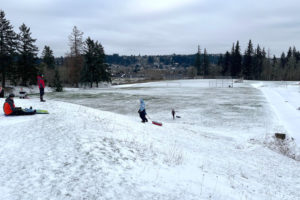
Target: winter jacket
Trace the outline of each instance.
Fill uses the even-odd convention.
[[[140,99],[140,105],[139,112],[141,112],[145,110],[145,104],[143,100],[144,99]]]
[[[43,88],[45,88],[45,84],[43,78],[41,76],[37,76],[38,85],[40,89]]]
[[[12,114],[15,109],[15,105],[13,100],[9,98],[7,98],[3,106],[3,108],[5,115],[9,115]]]

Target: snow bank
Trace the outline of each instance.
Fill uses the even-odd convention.
[[[275,113],[279,119],[279,121],[283,127],[285,127],[287,133],[296,140],[296,142],[300,147],[300,110],[298,109],[300,106],[300,86],[293,82],[290,82],[283,84],[279,82],[277,84],[265,82],[261,82],[259,83],[251,84],[255,87],[259,88],[263,93],[273,109]]]

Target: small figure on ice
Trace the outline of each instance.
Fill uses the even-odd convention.
[[[43,77],[44,77],[42,73],[41,75],[37,77],[39,89],[40,91],[40,100],[41,102],[45,102],[45,100],[43,100],[44,91],[45,85]]]
[[[6,116],[23,115],[32,115],[36,113],[36,110],[28,109],[24,111],[21,107],[15,107],[14,100],[15,95],[14,94],[10,94],[8,98],[6,100],[3,107],[4,112]]]
[[[172,109],[172,113],[171,111],[173,117],[173,121],[175,118],[175,111],[176,110]]]
[[[140,118],[141,118],[143,123],[148,122],[148,119],[146,117],[146,110],[144,101],[141,97],[140,102],[140,107],[138,111],[138,112],[140,116]]]

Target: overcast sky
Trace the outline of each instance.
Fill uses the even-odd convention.
[[[6,13],[6,17],[18,33],[18,28],[23,22],[31,28],[32,36],[37,39],[36,43],[41,52],[44,46],[48,45],[53,49],[55,56],[63,56],[69,51],[68,38],[75,24],[84,34],[84,38],[90,37],[100,42],[104,47],[106,54],[118,53],[122,55],[140,55],[185,54],[191,54],[197,52],[197,45],[207,49],[208,53],[223,53],[231,48],[233,42],[240,41],[243,53],[250,38],[255,46],[259,43],[262,47],[269,48],[271,54],[280,55],[282,51],[287,51],[289,46],[295,46],[300,51],[300,0],[262,0],[258,1],[252,0],[105,0],[0,0],[0,8]]]

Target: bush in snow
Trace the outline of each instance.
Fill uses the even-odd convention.
[[[295,160],[300,161],[300,149],[297,145],[294,139],[288,135],[286,135],[286,137],[284,140],[276,138],[274,134],[267,134],[264,139],[260,140],[252,139],[249,141],[253,143],[260,143],[269,148],[270,149],[289,157]]]

